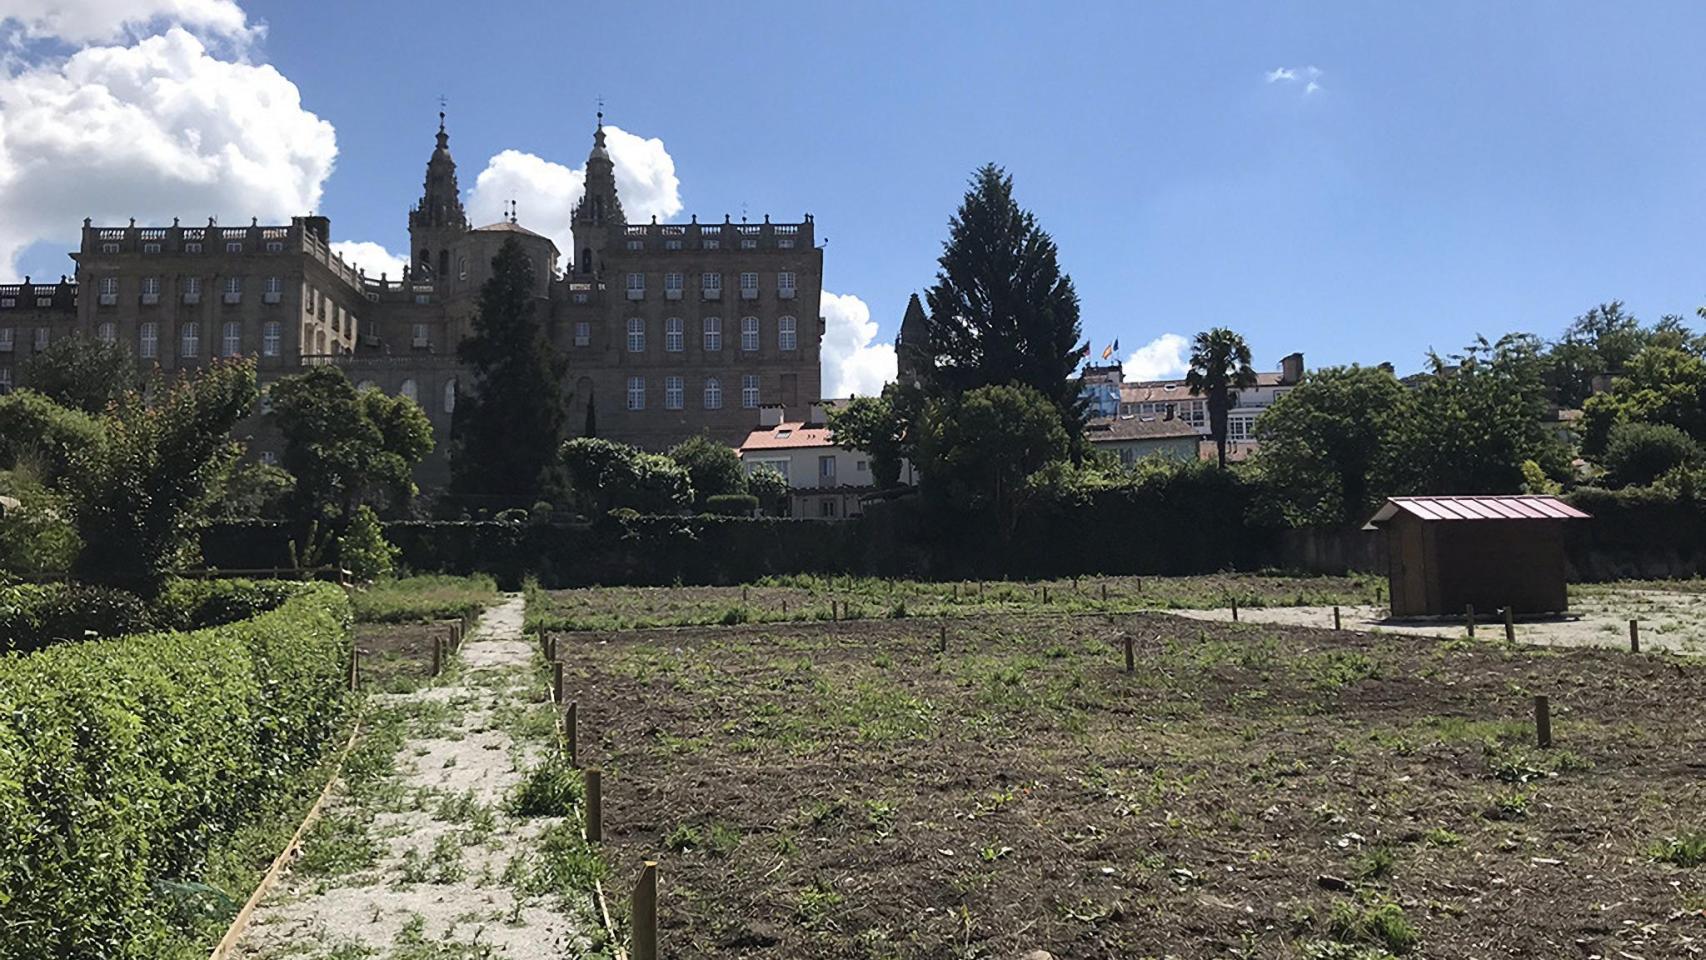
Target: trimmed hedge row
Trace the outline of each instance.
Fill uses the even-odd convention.
[[[34,957],[141,958],[159,956],[173,935],[172,907],[157,892],[157,883],[198,879],[211,843],[240,825],[300,772],[319,761],[347,712],[346,668],[351,639],[350,605],[340,589],[314,583],[282,606],[248,620],[191,632],[145,634],[56,646],[32,655],[0,658],[0,960]]]
[[[300,591],[299,583],[232,579],[196,581],[180,580],[170,583],[151,605],[133,594],[113,588],[64,583],[0,587],[0,652],[30,652],[61,642],[120,636],[156,630],[184,630],[215,626],[249,618],[275,608]]]

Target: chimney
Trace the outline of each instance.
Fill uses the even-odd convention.
[[[816,425],[821,425],[827,422],[825,407],[821,400],[809,405],[806,423]]]
[[[775,404],[760,406],[758,425],[760,429],[772,429],[779,426],[784,420],[784,406]]]
[[[1304,358],[1302,353],[1295,352],[1280,360],[1281,373],[1280,380],[1281,385],[1294,385],[1301,380],[1304,370]]]

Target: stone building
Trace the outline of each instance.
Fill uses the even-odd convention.
[[[557,346],[568,359],[569,428],[658,450],[699,432],[738,447],[769,403],[796,406],[819,400],[822,260],[810,215],[795,223],[699,222],[629,224],[623,212],[600,118],[586,170],[586,191],[572,218],[576,255],[565,258],[550,239],[520,225],[513,213],[496,224],[469,226],[441,113],[436,145],[427,163],[421,200],[408,214],[410,265],[402,278],[364,276],[331,252],[327,217],[296,217],[287,225],[137,227],[84,225],[74,281],[0,286],[0,383],[21,385],[25,358],[71,332],[128,343],[142,368],[172,371],[236,355],[256,357],[263,385],[317,363],[339,365],[358,383],[416,399],[433,422],[438,447],[419,473],[424,486],[447,481],[451,417],[470,380],[455,351],[467,333],[494,253],[507,239],[516,238],[535,267],[537,305]],[[278,452],[277,436],[260,409],[247,427],[255,454],[269,460]]]

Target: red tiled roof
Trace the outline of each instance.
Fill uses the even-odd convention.
[[[1590,515],[1571,506],[1555,496],[1543,495],[1501,495],[1497,496],[1434,496],[1389,498],[1368,523],[1367,529],[1390,520],[1401,511],[1429,521],[1484,520],[1557,520],[1588,519]]]
[[[752,431],[739,448],[742,452],[754,450],[834,447],[829,426],[816,424],[808,426],[802,422],[785,422],[774,428],[763,428]]]
[[[1104,443],[1148,439],[1184,438],[1198,436],[1198,431],[1188,423],[1178,419],[1127,417],[1093,419],[1086,424],[1086,439],[1093,443]]]

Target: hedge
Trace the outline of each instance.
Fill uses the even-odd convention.
[[[252,619],[191,632],[145,634],[56,646],[34,654],[0,656],[0,960],[30,957],[137,958],[159,956],[173,936],[172,908],[156,891],[156,883],[198,880],[212,841],[228,834],[286,789],[292,778],[320,760],[349,709],[345,671],[352,633],[348,600],[335,586],[313,583],[282,606]]]
[[[135,595],[115,588],[65,583],[0,587],[0,652],[33,652],[56,643],[163,630],[186,630],[232,623],[277,607],[301,590],[297,582],[232,580],[175,580],[149,605]]]

